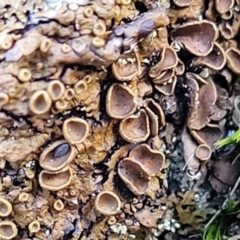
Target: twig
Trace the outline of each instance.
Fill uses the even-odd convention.
[[[184,171],[191,160],[192,160],[195,153],[196,152],[193,152],[188,159],[182,169],[182,171]]]
[[[226,199],[225,200],[221,207],[214,215],[209,221],[205,227],[204,226],[204,231],[212,224],[221,213],[223,209],[224,209],[227,203],[233,196],[233,195],[240,184],[240,175],[239,177],[230,193],[228,198]]]
[[[229,197],[231,198],[235,192],[238,187],[239,187],[240,183],[240,175],[234,186],[231,192],[230,193]]]

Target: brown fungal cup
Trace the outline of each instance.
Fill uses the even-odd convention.
[[[148,187],[149,183],[149,176],[147,172],[143,169],[141,164],[129,158],[124,158],[119,164],[118,169],[118,173],[121,178],[129,189],[136,195],[141,195],[145,193]]]
[[[226,56],[225,52],[219,44],[215,42],[214,45],[213,49],[208,55],[197,60],[196,63],[199,64],[199,63],[211,68],[212,69],[217,70],[221,70],[224,66],[226,63]]]
[[[135,53],[126,53],[128,54],[121,55],[117,61],[112,64],[112,71],[115,78],[121,81],[128,81],[132,80],[138,75],[140,71],[140,67],[139,56]]]
[[[34,93],[30,99],[29,106],[30,109],[33,113],[38,115],[46,113],[50,110],[52,104],[52,100],[47,92],[43,90],[39,90]]]
[[[1,198],[0,199],[0,217],[5,217],[9,216],[12,212],[12,205],[7,199]]]
[[[139,113],[135,115],[131,115],[122,120],[119,127],[119,132],[122,137],[122,138],[131,143],[144,141],[148,138],[150,134],[150,130],[149,119],[145,111],[146,110],[140,110],[140,112]]]
[[[199,130],[203,128],[206,124],[210,122],[210,116],[214,114],[213,108],[212,106],[216,104],[217,98],[217,91],[215,85],[212,80],[209,80],[209,82],[201,87],[199,93],[199,97],[198,101],[193,104],[197,105],[196,108],[195,116],[191,116],[191,120],[188,125],[190,129],[194,129]]]
[[[64,121],[62,128],[62,131],[65,139],[72,144],[77,144],[82,142],[85,140],[89,133],[89,126],[87,122],[83,119],[76,117],[72,117]]]
[[[75,156],[75,150],[69,143],[64,140],[61,140],[54,142],[51,146],[43,150],[40,156],[39,161],[40,166],[44,169],[50,171],[57,171],[63,168],[73,160]]]
[[[227,60],[227,64],[228,66],[234,73],[239,74],[240,74],[240,51],[238,49],[234,48],[231,48],[226,51]]]
[[[57,191],[64,188],[70,184],[72,176],[72,170],[68,166],[63,169],[59,171],[53,172],[48,171],[43,169],[39,175],[39,183],[42,188],[52,191]]]
[[[129,155],[129,158],[133,159],[137,162],[141,164],[143,169],[147,172],[149,176],[154,176],[162,167],[165,161],[165,157],[164,154],[159,151],[155,150],[153,150],[146,144],[142,144],[132,149]]]
[[[11,221],[0,221],[0,238],[6,240],[14,239],[17,235],[18,234],[18,230],[16,224]]]
[[[156,103],[152,98],[145,100],[144,104],[145,108],[146,111],[149,117],[150,121],[151,136],[153,137],[157,135],[160,129],[161,130],[166,123],[165,120],[165,116],[163,111],[160,105]]]
[[[106,110],[109,116],[116,119],[122,119],[128,116],[133,113],[136,109],[135,103],[134,100],[134,94],[128,87],[121,84],[113,84],[108,90],[106,100]]]
[[[234,0],[215,0],[215,7],[218,13],[221,14],[227,13],[234,5]]]
[[[206,144],[201,144],[197,147],[196,152],[196,156],[199,160],[204,161],[206,161],[210,159],[212,152],[211,148]]]
[[[183,156],[186,163],[186,165],[185,166],[187,167],[189,174],[190,172],[193,176],[198,174],[201,164],[199,160],[198,160],[195,153],[197,148],[197,144],[188,132],[186,127],[185,126],[181,135],[181,140],[183,147]]]
[[[97,211],[106,216],[109,216],[114,215],[119,213],[121,208],[121,202],[118,196],[114,193],[110,191],[101,191],[97,196],[95,200],[95,204],[94,205]]]
[[[178,63],[178,58],[176,52],[170,47],[166,47],[162,50],[161,54],[161,58],[159,62],[157,64],[150,68],[149,75],[152,78],[158,77],[161,73],[162,71],[176,67]]]
[[[173,42],[174,41],[181,42],[185,47],[188,51],[197,56],[205,56],[209,54],[212,50],[213,48],[214,40],[217,38],[218,34],[217,30],[215,26],[212,22],[205,20],[204,20],[200,22],[192,22],[181,25],[177,27],[173,30],[171,34]]]
[[[174,78],[171,78],[161,84],[155,84],[155,86],[156,90],[157,90],[161,93],[162,93],[167,96],[169,96],[173,94],[176,86],[177,81],[177,77],[175,76],[172,77]]]
[[[159,75],[155,78],[153,80],[154,83],[157,84],[162,84],[166,82],[170,79],[174,77],[175,75],[176,74],[174,69],[170,69],[162,71],[160,75]]]
[[[65,99],[61,99],[57,101],[56,100],[55,106],[56,110],[61,112],[67,109],[69,105],[68,106],[68,101],[64,100]]]

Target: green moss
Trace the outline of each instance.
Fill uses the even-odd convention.
[[[221,147],[233,144],[236,144],[240,142],[240,129],[239,129],[231,136],[229,136],[223,139],[219,140],[215,143],[215,145],[217,148],[221,148]]]
[[[223,237],[226,235],[228,227],[235,221],[236,217],[236,216],[240,210],[239,211],[240,201],[238,200],[233,200],[229,199],[226,204],[224,208],[218,216],[205,230],[203,236],[203,240],[221,240],[225,239]]]

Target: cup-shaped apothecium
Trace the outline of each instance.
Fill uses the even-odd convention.
[[[204,161],[205,161],[209,160],[212,154],[212,151],[210,147],[206,144],[201,144],[197,147],[196,152],[196,156],[199,160]]]
[[[214,41],[215,41],[218,35],[218,32],[214,23],[211,22],[206,20],[204,20],[200,22],[191,22],[181,25],[177,27],[172,31],[171,36],[173,41],[181,42],[189,52],[196,56],[205,56],[209,54],[212,50],[214,45]]]
[[[141,144],[131,150],[129,157],[133,159],[142,165],[142,167],[150,176],[154,176],[157,172],[161,170],[165,161],[165,155],[159,151],[153,150],[146,144]]]
[[[131,115],[122,120],[119,127],[119,132],[123,139],[124,139],[129,142],[133,143],[136,142],[140,142],[144,141],[149,137],[150,133],[150,127],[148,115],[146,114],[145,110],[140,110],[140,112],[135,115]]]
[[[106,100],[106,110],[109,116],[116,119],[122,119],[128,116],[133,113],[136,109],[135,103],[134,100],[134,94],[128,87],[121,84],[113,84],[108,90]]]
[[[34,93],[30,99],[29,106],[30,109],[33,113],[38,115],[47,113],[50,109],[52,105],[52,100],[47,91],[41,90],[39,90]]]
[[[39,161],[41,167],[46,170],[55,172],[63,168],[73,160],[75,156],[75,150],[67,141],[63,140],[59,140],[59,141],[54,142],[51,146],[43,150],[40,156]]]
[[[89,126],[87,122],[83,119],[76,117],[72,117],[64,121],[62,129],[63,134],[65,139],[72,144],[76,144],[80,143],[84,141],[88,135],[89,131]]]
[[[64,204],[61,199],[56,200],[53,204],[54,211],[55,210],[59,212],[63,210],[64,208]]]
[[[12,205],[8,200],[4,198],[0,198],[0,217],[5,217],[9,216],[12,212]]]
[[[65,91],[65,87],[63,83],[59,80],[53,80],[55,81],[51,81],[48,86],[47,91],[53,101],[56,101],[60,99],[64,96]]]
[[[28,225],[29,232],[31,233],[35,233],[39,231],[41,227],[40,226],[40,222],[36,220],[32,222]]]
[[[27,202],[29,198],[29,193],[23,192],[21,193],[20,193],[18,198],[19,202]]]
[[[39,175],[39,183],[42,188],[53,191],[57,191],[64,188],[70,184],[72,177],[72,170],[68,166],[63,169],[59,171],[53,172],[52,172],[45,170],[41,171],[41,172]]]
[[[132,159],[128,158],[125,158],[119,163],[118,168],[118,173],[121,178],[128,188],[136,195],[141,195],[145,193],[148,187],[149,183],[149,176],[147,172],[143,169],[141,164]]]
[[[18,232],[18,230],[16,224],[10,221],[0,221],[0,239],[8,240],[13,239],[17,236]]]
[[[100,212],[102,214],[108,216],[114,215],[119,213],[121,208],[121,203],[119,197],[114,193],[110,191],[101,191],[97,196],[95,200],[95,206],[96,210]]]

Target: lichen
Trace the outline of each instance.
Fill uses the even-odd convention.
[[[171,191],[171,178],[167,179],[170,163],[169,158],[175,151],[175,144],[181,144],[184,159],[182,169],[187,178],[203,181],[206,174],[206,164],[212,161],[215,141],[226,133],[227,111],[232,110],[232,81],[236,86],[239,81],[235,77],[239,72],[239,53],[235,37],[239,28],[239,12],[235,10],[235,1],[210,1],[206,9],[202,0],[188,1],[111,0],[53,1],[6,1],[0,2],[0,167],[1,171],[0,186],[1,219],[0,238],[14,239],[17,234],[20,239],[100,239],[133,239],[143,234],[144,230],[154,239],[165,230],[179,229],[178,221],[171,221],[176,211],[180,224],[197,225],[199,216],[206,221],[207,214],[193,204],[194,194],[190,191],[177,195]],[[238,124],[238,97],[236,97],[233,120]],[[210,183],[222,180],[223,176],[214,179],[214,172],[210,176]],[[192,214],[189,206],[185,210],[184,205],[195,207]],[[215,163],[212,171],[217,172]]]

